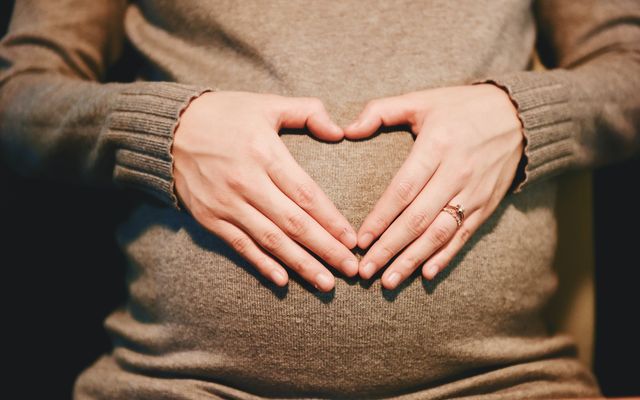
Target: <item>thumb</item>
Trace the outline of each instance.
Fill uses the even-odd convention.
[[[344,135],[343,129],[332,120],[320,99],[313,97],[285,97],[280,113],[280,121],[276,129],[283,127],[296,128],[303,128],[307,126],[311,133],[318,138],[326,140],[335,141],[342,139]]]
[[[375,132],[381,125],[389,126],[410,123],[412,117],[414,113],[412,105],[407,96],[395,96],[371,100],[367,103],[362,111],[355,121],[343,129],[345,137],[351,139],[357,139],[369,136]]]

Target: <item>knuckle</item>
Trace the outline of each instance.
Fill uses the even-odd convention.
[[[462,180],[466,181],[470,179],[473,173],[473,169],[471,167],[468,163],[462,163],[458,168],[457,173],[460,180]]]
[[[296,203],[306,210],[310,209],[314,202],[315,198],[315,194],[313,189],[312,189],[310,184],[306,183],[301,183],[296,187],[294,195]]]
[[[289,265],[289,267],[299,274],[303,274],[308,268],[308,263],[303,259],[298,259],[300,258],[293,260]]]
[[[251,241],[248,237],[240,236],[235,236],[235,237],[231,239],[230,243],[233,249],[240,254],[247,254],[249,247],[250,246],[252,242]]]
[[[277,231],[269,230],[263,236],[261,242],[265,248],[271,252],[275,252],[282,247],[284,240],[283,234]]]
[[[225,193],[219,193],[216,195],[216,199],[219,204],[219,209],[228,209],[232,207],[232,206],[236,204],[236,201],[233,196],[230,195]]]
[[[220,236],[224,231],[224,227],[225,221],[216,216],[212,216],[205,221],[207,225],[205,226],[208,228],[213,232],[219,235]]]
[[[407,273],[411,271],[415,270],[416,266],[422,261],[418,259],[418,258],[412,255],[405,257],[404,262],[400,263],[400,267],[406,271]]]
[[[374,227],[373,231],[377,232],[381,232],[385,230],[386,229],[388,224],[386,220],[381,216],[377,214],[375,214],[372,219],[371,222],[373,229]]]
[[[226,183],[233,191],[238,192],[244,192],[248,189],[248,185],[246,177],[242,174],[234,173],[236,174],[231,174],[226,177]]]
[[[327,248],[322,250],[319,255],[323,260],[327,261],[331,261],[337,259],[338,250],[336,247],[332,246],[328,246]]]
[[[215,212],[217,215],[213,217],[216,220],[225,221],[229,222],[237,220],[238,212],[235,203],[227,205],[220,203],[220,205],[216,208]]]
[[[448,241],[450,235],[450,231],[446,228],[441,226],[435,226],[437,227],[433,227],[433,231],[431,233],[429,237],[433,244],[437,246],[441,246],[442,245]]]
[[[394,192],[399,200],[405,204],[411,201],[411,196],[413,192],[414,185],[408,181],[400,181],[396,186]]]
[[[307,230],[308,224],[305,216],[298,213],[292,214],[287,216],[285,220],[285,228],[287,233],[291,236],[297,238],[303,235]]]
[[[274,158],[271,162],[265,165],[265,168],[269,175],[273,177],[277,177],[286,176],[286,171],[284,170],[284,166],[282,162],[278,162],[278,158]]]
[[[449,151],[452,145],[451,141],[450,136],[447,128],[438,128],[434,130],[433,134],[428,137],[429,144],[433,149],[436,153],[440,153]]]
[[[200,202],[194,202],[190,211],[192,215],[196,220],[209,223],[215,218],[213,214],[213,210]]]
[[[417,164],[419,168],[423,171],[434,171],[436,166],[435,161],[432,157],[418,157],[417,160]]]
[[[409,218],[407,223],[407,227],[410,232],[416,236],[422,234],[426,230],[427,226],[427,216],[425,211],[420,211],[412,214]]]
[[[322,224],[327,226],[326,230],[334,236],[338,236],[337,240],[341,240],[338,238],[341,237],[352,230],[349,225],[344,225],[343,221],[332,216],[326,218]]]
[[[264,165],[270,164],[272,160],[272,156],[271,152],[268,147],[267,144],[257,138],[248,141],[247,151],[250,156]]]
[[[216,232],[221,230],[220,220],[224,217],[224,210],[220,207],[213,207],[198,202],[197,205],[192,208],[191,213],[196,220],[202,224]]]
[[[395,254],[393,250],[386,245],[383,244],[383,245],[378,248],[378,254],[382,260],[383,259],[388,260],[392,258]]]

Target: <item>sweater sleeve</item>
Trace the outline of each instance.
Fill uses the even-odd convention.
[[[134,82],[128,83],[104,82],[107,68],[121,55],[123,40],[123,19],[126,6],[126,0],[17,0],[7,35],[0,41],[0,152],[10,168],[25,177],[39,177],[89,185],[118,187],[144,191],[167,205],[180,210],[180,204],[174,188],[172,146],[173,136],[181,113],[192,99],[211,89],[203,86],[170,82]]]
[[[628,158],[640,150],[640,3],[636,0],[587,0],[583,1],[539,0],[534,6],[539,32],[538,46],[550,52],[551,60],[542,60],[549,69],[541,71],[514,71],[483,78],[472,83],[492,83],[504,89],[510,96],[517,109],[524,128],[525,142],[524,153],[511,189],[516,194],[537,181],[553,176],[569,169],[592,168]]]

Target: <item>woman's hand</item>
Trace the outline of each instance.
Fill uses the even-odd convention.
[[[422,274],[426,279],[431,279],[448,264],[469,238],[497,207],[512,183],[523,152],[524,136],[516,108],[503,90],[491,84],[438,88],[370,101],[355,122],[344,129],[345,137],[353,139],[369,136],[381,125],[408,124],[416,135],[415,143],[408,157],[359,229],[358,240],[359,247],[365,248],[382,234],[361,260],[359,274],[367,280],[400,251],[404,249],[382,275],[382,284],[389,289],[393,289],[423,263]],[[448,204],[461,204],[466,211],[462,226],[458,228],[455,217],[441,210]]]
[[[266,251],[278,258],[321,291],[331,291],[335,282],[331,272],[296,242],[300,243],[348,276],[356,276],[358,271],[357,259],[349,249],[356,245],[355,231],[317,184],[297,163],[280,137],[280,127],[302,128],[306,125],[313,134],[321,139],[335,141],[343,138],[343,130],[332,121],[319,99],[306,97],[287,97],[278,95],[235,91],[217,91],[204,94],[192,101],[181,117],[175,136],[173,146],[175,184],[179,200],[199,223],[223,239],[255,267],[263,275],[278,285],[283,286],[288,282],[287,272]]]

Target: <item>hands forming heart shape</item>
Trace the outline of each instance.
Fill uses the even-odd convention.
[[[525,138],[517,110],[506,92],[491,83],[430,89],[370,100],[352,125],[342,128],[333,122],[319,99],[235,91],[208,92],[193,100],[181,116],[172,147],[175,187],[179,201],[201,225],[223,239],[263,275],[281,287],[287,284],[287,271],[271,257],[276,257],[321,291],[331,291],[335,284],[333,275],[306,250],[312,251],[347,276],[368,279],[399,253],[381,277],[384,288],[394,289],[422,264],[422,275],[429,280],[446,267],[471,236],[494,211],[511,186],[523,153]],[[278,135],[280,128],[308,128],[313,135],[324,140],[358,139],[372,136],[381,125],[390,126],[408,124],[417,137],[409,155],[356,233],[345,218],[321,189],[298,164]],[[447,204],[465,206],[465,219],[459,228],[454,216],[442,211]],[[351,251],[356,245],[364,249],[371,245],[359,264]]]

